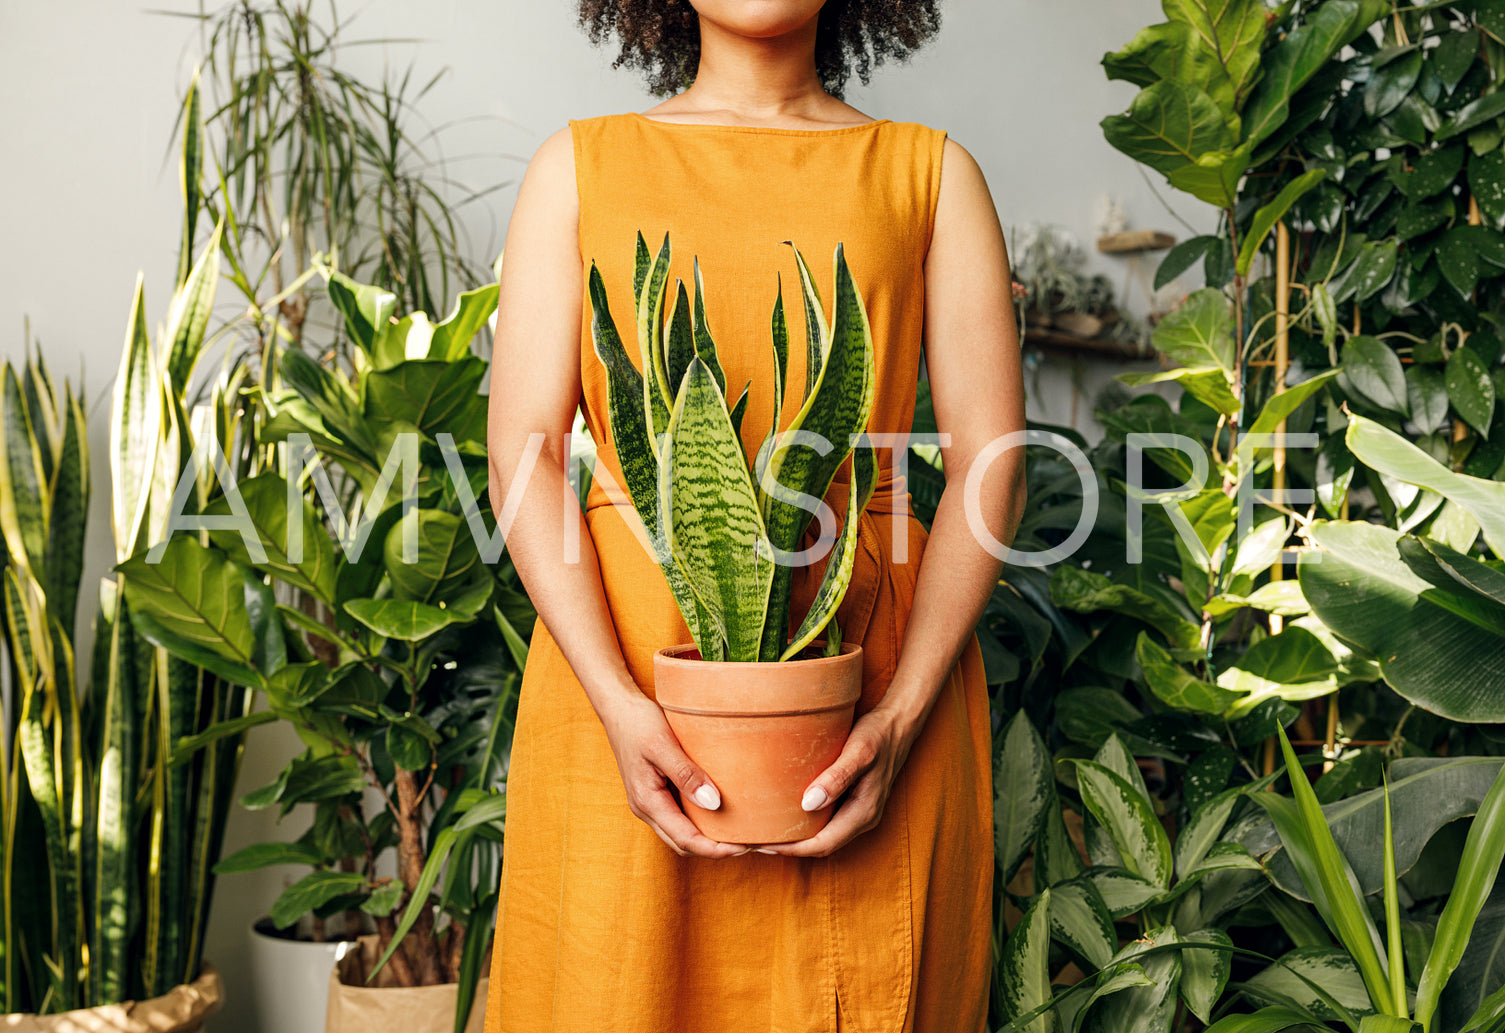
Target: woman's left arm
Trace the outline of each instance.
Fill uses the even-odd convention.
[[[841,755],[808,789],[804,805],[812,810],[847,793],[829,823],[812,838],[765,849],[794,856],[824,856],[877,825],[894,781],[950,673],[967,644],[996,585],[1003,563],[987,547],[1010,544],[1024,508],[1023,447],[980,458],[983,467],[974,474],[974,466],[990,443],[1025,427],[1023,381],[1009,265],[1001,226],[983,174],[970,153],[948,137],[943,150],[943,168],[931,244],[925,263],[924,348],[938,430],[951,439],[942,449],[946,483],[919,567],[915,593],[894,677],[880,703],[856,721]],[[973,528],[964,495],[976,492],[975,512],[983,526]]]

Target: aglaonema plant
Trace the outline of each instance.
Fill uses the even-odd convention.
[[[750,467],[739,433],[748,398],[747,387],[728,405],[727,382],[707,320],[703,284],[696,262],[693,300],[680,280],[664,314],[671,249],[668,234],[653,257],[638,234],[634,284],[636,325],[642,370],[629,359],[610,311],[603,281],[593,262],[589,280],[594,348],[607,373],[610,429],[629,495],[702,659],[721,661],[777,661],[795,659],[824,631],[827,656],[840,649],[840,630],[833,618],[849,584],[856,553],[858,518],[873,493],[877,468],[872,449],[855,441],[867,428],[875,391],[873,345],[867,314],[839,243],[834,258],[835,306],[828,324],[819,292],[796,246],[807,328],[807,372],[801,408],[783,432],[776,428],[783,402],[790,345],[781,286],[771,316],[775,420]],[[814,603],[791,637],[792,557],[814,514],[796,504],[805,496],[823,497],[849,455],[853,466],[846,511]]]
[[[1355,1033],[1408,1033],[1418,1027],[1424,1033],[1433,1030],[1443,992],[1458,968],[1505,858],[1505,767],[1497,775],[1469,827],[1459,861],[1456,881],[1437,919],[1436,928],[1413,986],[1407,978],[1400,915],[1401,887],[1397,878],[1396,849],[1388,786],[1385,791],[1383,835],[1384,875],[1382,889],[1386,932],[1383,937],[1363,897],[1354,887],[1359,883],[1283,730],[1279,735],[1294,798],[1256,793],[1255,798],[1269,813],[1294,866],[1326,926],[1355,963],[1374,1010],[1369,1014],[1340,1014],[1340,1020]],[[1332,1029],[1321,1015],[1310,1014],[1289,1000],[1276,1008],[1267,1008],[1253,1015],[1228,1016],[1209,1028],[1209,1033],[1259,1029],[1274,1031],[1295,1027]],[[1479,1009],[1459,1027],[1462,1033],[1498,1029],[1505,1020],[1505,987],[1483,999]]]

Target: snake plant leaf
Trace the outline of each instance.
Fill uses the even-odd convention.
[[[764,545],[766,534],[742,448],[725,403],[707,364],[697,356],[691,363],[672,413],[660,470],[659,494],[673,559],[710,619],[697,640],[703,657],[719,653],[711,634],[724,640],[727,661],[755,661],[759,659],[774,564]]]
[[[181,285],[189,275],[192,249],[199,211],[202,206],[201,190],[203,135],[199,89],[200,68],[196,65],[184,101],[182,112],[183,144],[179,152],[179,166],[180,192],[184,215],[175,283]]]
[[[625,483],[625,488],[645,528],[649,541],[694,641],[701,642],[699,604],[669,552],[665,528],[661,521],[656,447],[648,428],[643,405],[645,379],[631,361],[622,344],[610,310],[602,277],[593,261],[589,281],[594,349],[606,372],[610,431]]]
[[[750,380],[742,390],[736,401],[731,407],[730,416],[734,432],[740,436],[743,421],[749,402]]]
[[[263,570],[280,580],[310,593],[331,606],[335,604],[338,562],[333,541],[306,499],[294,493],[290,496],[287,481],[277,473],[265,473],[240,481],[238,487],[263,552],[262,562],[255,562],[247,551],[244,538],[238,530],[217,528],[209,532],[212,543],[241,564]],[[228,516],[231,512],[226,496],[219,496],[205,508],[205,515]],[[292,559],[295,547],[302,553],[299,559]]]
[[[785,392],[789,347],[789,334],[782,294],[782,274],[778,273],[777,278],[778,289],[771,319],[771,334],[774,365],[773,400],[773,413],[770,433],[776,430],[780,424]]]
[[[94,844],[91,875],[93,888],[85,903],[91,909],[89,991],[93,1000],[121,1001],[128,998],[132,960],[129,943],[137,907],[131,887],[135,886],[137,830],[135,818],[135,785],[137,754],[142,734],[135,703],[139,693],[135,678],[134,637],[130,631],[128,611],[119,595],[117,582],[101,579],[96,641],[106,661],[102,672],[96,660],[93,691],[100,750],[91,837]]]
[[[166,369],[173,391],[179,395],[186,394],[194,366],[201,352],[220,274],[220,241],[225,223],[221,217],[188,276],[176,290],[169,305],[165,333],[168,349]]]
[[[686,371],[696,351],[690,303],[686,289],[682,280],[676,280],[676,291],[668,317],[668,335],[666,349],[666,359],[670,397],[677,397]]]
[[[84,546],[90,494],[90,475],[87,427],[81,401],[66,384],[61,409],[62,441],[53,475],[44,584],[49,610],[68,630],[74,627],[84,559]]]
[[[786,241],[794,251],[801,284],[806,323],[806,382],[804,396],[806,401],[814,391],[827,352],[830,346],[831,332],[824,315],[824,305],[809,269],[797,246],[791,241]]]
[[[44,576],[50,512],[50,501],[38,438],[28,412],[20,380],[11,364],[5,363],[0,388],[0,432],[5,436],[0,451],[0,527],[9,561],[35,576]]]
[[[636,237],[633,289],[634,305],[634,312],[641,297],[642,291],[652,260],[641,230],[639,230]]]
[[[1441,495],[1463,507],[1479,522],[1485,540],[1497,557],[1505,557],[1505,483],[1456,473],[1405,439],[1376,422],[1354,414],[1345,433],[1345,441],[1350,451],[1363,463],[1380,473]]]
[[[444,320],[434,326],[427,358],[451,362],[459,360],[469,354],[472,341],[497,307],[500,286],[496,283],[492,283],[458,295],[454,308]]]
[[[857,435],[866,430],[873,405],[875,383],[872,333],[866,310],[844,256],[843,244],[838,243],[833,259],[836,298],[828,345],[814,388],[789,426],[793,445],[782,448],[774,445],[760,477],[764,522],[776,556],[794,551],[813,514],[797,505],[801,494],[822,499]],[[792,567],[781,563],[777,565],[763,651],[770,657],[782,653],[789,620],[786,585],[792,580]],[[829,445],[825,455],[799,442],[801,436],[815,434]]]
[[[1036,899],[1010,934],[1004,946],[998,967],[999,999],[1005,1017],[1017,1021],[1044,1008],[1051,996],[1049,961],[1051,890],[1045,889]],[[1019,1033],[1054,1033],[1058,1028],[1055,1012],[1047,1010],[1041,1012],[1019,1029]]]
[[[663,311],[665,285],[671,259],[670,239],[668,232],[651,265],[636,310],[636,328],[642,362],[643,392],[643,408],[651,417],[651,439],[657,455],[659,438],[667,428],[674,390],[669,384],[664,352]]]
[[[110,444],[113,524],[118,561],[126,559],[144,542],[140,541],[158,456],[157,446],[163,420],[161,390],[145,320],[143,278],[138,274],[121,362],[114,384]]]
[[[709,326],[705,310],[705,294],[702,276],[697,256],[694,260],[693,268],[694,290],[694,304],[693,308],[695,352],[709,368],[721,393],[726,394],[726,383],[725,376]],[[679,385],[674,385],[676,392]]]
[[[1439,919],[1432,946],[1418,982],[1414,1015],[1424,1029],[1429,1028],[1443,989],[1461,961],[1478,917],[1492,890],[1505,857],[1505,768],[1501,769],[1470,827],[1459,863],[1457,879]]]
[[[860,447],[853,452],[853,471],[845,517],[832,548],[819,588],[809,611],[780,659],[787,660],[794,657],[815,639],[833,618],[847,590],[855,564],[861,516],[875,488],[877,476],[877,463],[874,451],[868,447]]]

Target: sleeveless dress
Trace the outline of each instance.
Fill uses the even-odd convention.
[[[951,673],[889,796],[880,824],[824,859],[751,854],[720,860],[678,856],[629,810],[613,753],[593,707],[543,622],[535,627],[521,690],[508,781],[508,813],[496,937],[484,1026],[486,1033],[974,1033],[984,1031],[991,964],[992,784],[989,702],[976,638]],[[733,396],[752,381],[742,436],[751,456],[773,420],[770,318],[780,275],[791,341],[783,426],[795,415],[805,380],[803,308],[792,241],[800,248],[831,316],[834,248],[839,241],[870,316],[878,376],[870,431],[899,434],[910,430],[922,347],[923,265],[933,227],[945,131],[889,119],[832,131],[672,124],[629,113],[572,121],[584,275],[595,260],[629,355],[640,365],[632,316],[635,239],[640,230],[652,251],[671,233],[670,299],[678,278],[693,288],[693,259],[700,259],[709,325]],[[589,298],[582,300],[581,383],[585,420],[600,449],[586,515],[621,650],[636,684],[652,696],[654,650],[691,639],[661,572],[638,541],[606,420],[606,380],[593,349]],[[893,449],[879,449],[879,487],[861,520],[856,571],[838,615],[844,638],[864,647],[862,713],[879,701],[893,676],[926,536],[895,473]],[[802,618],[823,573],[824,562],[795,571],[794,620]],[[842,514],[848,489],[838,482],[826,500]]]

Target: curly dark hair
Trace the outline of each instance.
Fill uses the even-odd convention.
[[[845,85],[854,71],[865,86],[869,82],[872,67],[888,59],[903,62],[939,30],[938,0],[827,0],[819,14],[815,55],[818,74],[824,88],[835,98],[842,98]],[[656,96],[668,96],[690,85],[697,71],[700,52],[699,19],[689,0],[578,0],[579,19],[594,44],[600,45],[615,33],[620,42],[620,51],[611,68],[626,66],[644,70],[649,90]]]

